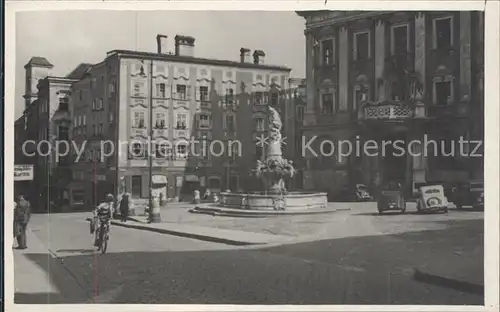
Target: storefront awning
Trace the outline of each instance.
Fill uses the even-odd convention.
[[[199,177],[195,175],[186,175],[185,177],[185,181],[188,182],[199,182]]]

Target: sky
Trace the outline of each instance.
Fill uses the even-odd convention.
[[[64,76],[81,63],[98,63],[104,59],[108,51],[119,49],[156,52],[156,34],[168,35],[168,42],[172,49],[174,37],[178,34],[195,37],[195,56],[209,58],[239,61],[239,48],[244,47],[254,50],[260,49],[266,53],[265,64],[282,65],[292,68],[291,76],[301,78],[305,76],[305,40],[304,36],[305,20],[291,11],[273,12],[269,11],[110,11],[56,11],[18,12],[16,16],[16,105],[15,118],[20,117],[24,108],[23,96],[25,85],[25,73],[24,66],[33,55],[47,58],[54,65],[51,76]]]

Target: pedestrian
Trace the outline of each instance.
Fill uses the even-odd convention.
[[[211,194],[211,190],[208,188],[207,187],[204,193],[204,197],[205,201],[206,199],[210,199]]]
[[[124,193],[120,202],[120,206],[121,222],[126,222],[128,218],[129,208],[129,195],[128,193]]]
[[[193,203],[195,204],[199,204],[200,202],[200,191],[196,189],[195,191],[194,189],[194,198]]]
[[[17,198],[19,199],[15,208],[14,217],[14,236],[16,237],[18,244],[18,249],[26,249],[27,247],[26,231],[31,215],[30,204],[22,195]]]

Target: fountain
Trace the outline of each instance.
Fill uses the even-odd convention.
[[[218,208],[223,208],[233,210],[269,211],[274,214],[279,213],[289,214],[325,209],[327,206],[327,193],[301,192],[288,192],[285,187],[284,179],[293,177],[295,171],[292,162],[283,158],[281,149],[282,139],[281,133],[282,123],[279,113],[272,106],[268,105],[268,121],[269,125],[266,156],[265,161],[258,161],[254,172],[256,177],[260,179],[263,183],[264,187],[263,191],[259,193],[240,193],[222,192],[219,203],[205,207],[196,207],[192,212],[210,211],[214,213],[219,212]]]

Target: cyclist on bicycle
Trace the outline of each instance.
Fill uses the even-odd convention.
[[[110,222],[113,214],[114,198],[112,194],[108,194],[104,203],[102,203],[96,207],[97,208],[93,211],[94,217],[95,222],[96,220],[96,227],[94,233],[94,246],[100,246],[98,230],[103,226],[109,231],[110,226]]]

